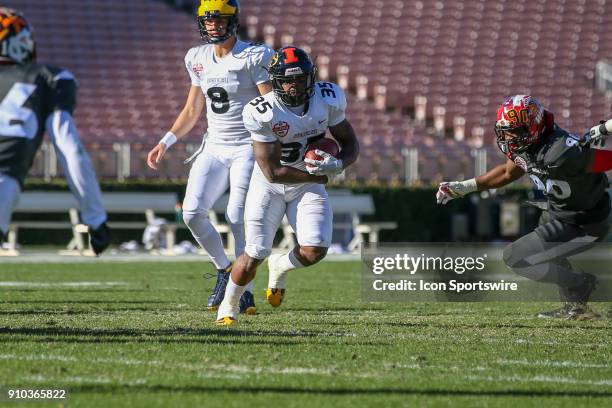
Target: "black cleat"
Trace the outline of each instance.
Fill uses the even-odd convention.
[[[226,287],[230,277],[231,265],[229,268],[217,270],[217,281],[214,288],[212,294],[208,297],[207,308],[210,310],[216,310],[219,306],[223,300],[225,293]]]
[[[257,313],[253,294],[249,291],[245,291],[240,299],[239,306],[239,313],[245,313],[249,315],[254,315]]]
[[[566,302],[561,308],[545,312],[540,312],[538,315],[539,318],[552,319],[583,320],[592,320],[601,318],[601,315],[589,307],[587,303],[571,302]]]
[[[106,223],[102,223],[97,229],[89,228],[90,245],[92,249],[96,256],[100,254],[109,246],[110,242],[110,230]]]

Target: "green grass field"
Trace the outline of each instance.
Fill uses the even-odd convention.
[[[594,322],[542,321],[533,317],[537,311],[556,304],[513,303],[363,303],[360,298],[360,265],[356,262],[329,262],[290,274],[286,303],[276,310],[264,303],[263,289],[268,276],[264,266],[255,284],[260,314],[242,317],[237,328],[219,328],[214,325],[215,314],[204,310],[205,299],[215,279],[204,280],[201,272],[212,272],[212,268],[195,262],[101,263],[0,264],[0,388],[56,388],[68,388],[69,398],[65,405],[86,407],[153,406],[249,407],[254,406],[302,407],[407,406],[491,406],[550,407],[612,406],[612,329],[609,318]],[[609,314],[610,304],[596,304],[598,310]],[[0,405],[19,406],[2,395]],[[59,406],[58,401],[48,404],[37,402],[29,406]]]

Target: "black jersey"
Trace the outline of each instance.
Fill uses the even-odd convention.
[[[520,167],[527,172],[537,187],[545,192],[549,204],[548,209],[552,217],[572,224],[585,224],[602,221],[607,217],[610,211],[610,198],[606,191],[609,185],[608,179],[605,173],[591,173],[587,171],[592,159],[592,151],[589,146],[580,146],[579,137],[570,134],[562,128],[555,126],[554,131],[547,136],[542,143],[532,147],[526,152],[514,155],[514,162]]]
[[[76,104],[76,81],[70,72],[53,66],[36,64],[16,65],[0,65],[0,172],[13,176],[22,186],[37,151],[40,146],[45,128],[45,122],[49,115],[58,109],[72,113]]]

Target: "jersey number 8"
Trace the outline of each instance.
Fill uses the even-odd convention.
[[[207,94],[211,101],[211,108],[214,113],[218,114],[222,114],[226,113],[229,109],[230,105],[229,100],[229,96],[226,90],[220,87],[212,87],[208,89]]]

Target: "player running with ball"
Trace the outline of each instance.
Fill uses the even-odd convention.
[[[567,257],[591,248],[596,242],[605,238],[609,229],[610,198],[606,190],[609,184],[605,171],[612,169],[612,151],[591,148],[591,144],[603,143],[607,135],[612,129],[612,122],[596,126],[583,138],[572,135],[555,124],[553,114],[547,111],[535,98],[525,95],[516,95],[506,99],[498,110],[495,128],[498,146],[508,158],[505,163],[474,179],[441,183],[437,195],[438,203],[444,203],[472,192],[502,187],[518,179],[527,173],[539,189],[544,190],[547,200],[545,210],[536,229],[511,244],[504,250],[503,257],[505,264],[518,274],[534,280],[558,285],[561,298],[565,303],[561,309],[539,313],[540,318],[565,318],[585,320],[600,317],[586,304],[597,282],[596,276],[573,269]]]
[[[287,271],[313,265],[324,258],[331,241],[332,229],[332,212],[324,185],[330,178],[340,173],[357,159],[359,147],[353,128],[345,117],[346,101],[344,93],[336,84],[315,81],[316,69],[306,52],[296,47],[284,47],[276,52],[269,65],[269,74],[275,92],[254,99],[243,109],[244,124],[251,133],[256,162],[248,193],[245,214],[247,248],[232,269],[224,299],[218,311],[217,325],[231,326],[236,323],[240,297],[254,277],[258,267],[268,255],[269,281],[267,291],[268,302],[275,307],[279,307],[284,297]],[[270,256],[274,237],[285,213],[296,234],[298,245],[285,255]],[[314,151],[321,156],[321,160],[303,159],[308,145],[323,138],[328,128],[341,147],[339,154],[335,157],[323,151]]]

